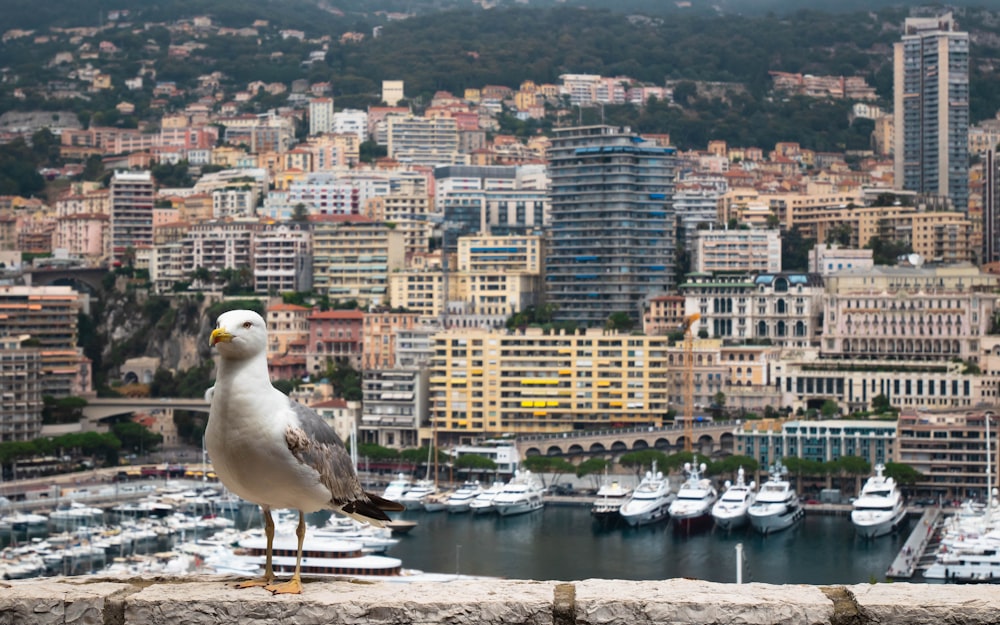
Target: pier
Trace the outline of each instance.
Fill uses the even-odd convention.
[[[900,551],[894,559],[886,573],[887,578],[898,579],[908,579],[912,578],[919,562],[924,555],[941,519],[942,511],[941,506],[933,506],[925,509],[920,519],[911,532]]]

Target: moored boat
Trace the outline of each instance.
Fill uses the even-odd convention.
[[[875,474],[867,479],[858,498],[854,501],[851,520],[858,535],[867,538],[873,538],[891,533],[902,524],[906,516],[906,511],[902,494],[893,478],[884,476],[885,466],[879,463],[875,468]]]
[[[512,478],[495,497],[493,501],[493,507],[500,516],[508,516],[527,513],[544,508],[542,494],[544,489],[540,478],[529,471],[516,471]]]
[[[472,502],[479,494],[483,492],[483,488],[477,480],[471,480],[465,482],[449,496],[446,502],[446,507],[449,513],[455,513],[468,512]]]
[[[483,514],[487,514],[495,512],[493,503],[495,498],[503,489],[504,483],[500,481],[495,481],[490,486],[486,488],[470,502],[469,509],[474,515]]]
[[[630,526],[638,526],[662,521],[668,519],[668,509],[675,496],[671,489],[668,478],[661,472],[656,471],[655,461],[652,468],[643,478],[627,500],[620,508],[620,515]]]
[[[622,486],[619,481],[613,480],[602,485],[597,492],[591,507],[591,514],[595,522],[604,527],[611,527],[621,522],[620,509],[631,494],[632,489]]]
[[[749,484],[746,483],[744,470],[741,466],[738,470],[735,484],[727,481],[725,485],[725,490],[722,495],[712,508],[712,515],[716,526],[723,530],[729,530],[743,526],[747,523],[749,507],[753,504],[756,498],[755,484],[752,480]]]
[[[668,508],[668,513],[675,528],[686,532],[704,528],[710,525],[712,507],[717,499],[717,492],[710,479],[703,477],[707,464],[696,465],[686,462],[684,469],[688,478],[682,483],[675,498]]]
[[[767,534],[789,528],[804,517],[804,510],[801,506],[796,493],[787,479],[787,469],[778,461],[771,467],[768,481],[762,485],[754,503],[748,508],[748,515],[750,522],[754,529],[766,535]]]

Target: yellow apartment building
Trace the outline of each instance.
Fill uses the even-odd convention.
[[[511,433],[555,433],[590,428],[660,426],[671,409],[682,412],[683,345],[673,345],[667,337],[609,333],[597,328],[578,333],[529,328],[514,332],[467,329],[450,330],[434,335],[429,384],[429,416],[443,443],[462,443],[479,437]],[[719,361],[719,340],[697,340],[694,346],[694,406],[706,406],[720,389],[726,368]]]

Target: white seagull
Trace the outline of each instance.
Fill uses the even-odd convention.
[[[221,314],[209,340],[221,356],[215,386],[205,394],[210,401],[210,414],[205,433],[205,444],[216,474],[229,491],[262,507],[267,544],[264,578],[241,583],[238,587],[262,586],[274,593],[300,593],[302,589],[300,571],[305,531],[305,512],[328,509],[377,526],[390,519],[383,511],[404,509],[401,505],[364,492],[342,441],[315,411],[293,400],[271,385],[266,358],[267,334],[264,318],[251,310],[234,310]],[[287,508],[299,510],[297,559],[293,577],[285,583],[276,583],[272,566],[274,527],[271,510]]]

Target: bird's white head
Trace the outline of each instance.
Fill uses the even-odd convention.
[[[266,352],[267,342],[266,324],[263,318],[255,312],[250,310],[232,310],[220,315],[217,322],[217,327],[212,331],[210,341],[211,345],[218,348],[221,357],[229,359],[236,359],[249,358]]]

